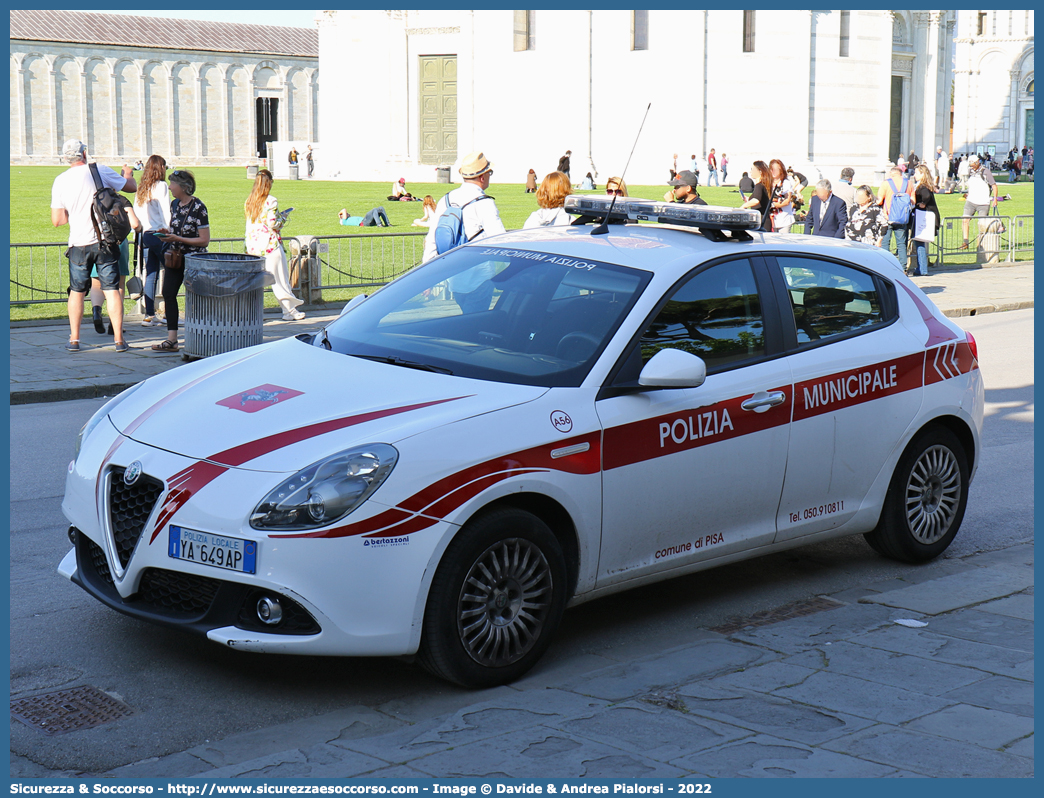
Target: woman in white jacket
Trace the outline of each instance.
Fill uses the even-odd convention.
[[[274,277],[273,292],[283,311],[282,319],[288,321],[305,319],[305,314],[296,308],[303,302],[295,296],[290,285],[286,259],[280,233],[286,217],[279,213],[277,199],[270,195],[273,178],[272,173],[266,169],[259,169],[251,194],[245,203],[246,231],[246,250],[248,254],[265,257],[265,269]]]
[[[536,195],[540,209],[532,213],[526,221],[522,228],[540,227],[570,224],[572,220],[570,216],[563,208],[564,200],[571,192],[571,185],[569,177],[564,172],[556,171],[548,174],[540,184]]]

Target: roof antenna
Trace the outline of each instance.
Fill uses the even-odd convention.
[[[603,219],[602,223],[591,231],[591,235],[603,235],[608,233],[608,225],[607,221],[611,214],[615,204],[618,195],[614,194],[609,210]],[[620,179],[624,180],[627,170],[639,137],[641,133],[649,111],[651,107],[651,102],[649,102],[644,116],[627,162],[626,161],[625,168]]]

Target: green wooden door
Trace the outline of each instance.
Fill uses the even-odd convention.
[[[420,82],[419,89],[420,111],[420,163],[425,164],[452,164],[457,157],[457,55],[420,55]]]
[[[902,136],[903,92],[903,78],[899,76],[892,76],[891,83],[890,123],[889,132],[889,159],[894,163],[901,153]]]

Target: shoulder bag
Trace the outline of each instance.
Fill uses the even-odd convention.
[[[164,268],[172,270],[181,270],[184,266],[184,252],[171,248],[164,251]]]
[[[142,233],[140,232],[135,235],[134,252],[134,274],[126,281],[126,291],[129,297],[134,300],[140,300],[144,293],[143,282],[141,276],[143,256]]]

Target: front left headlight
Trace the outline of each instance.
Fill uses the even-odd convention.
[[[260,502],[251,515],[249,524],[256,529],[309,529],[328,525],[346,516],[364,502],[383,482],[390,474],[397,460],[398,450],[387,444],[371,444],[344,451],[313,464],[298,472],[275,488]]]

